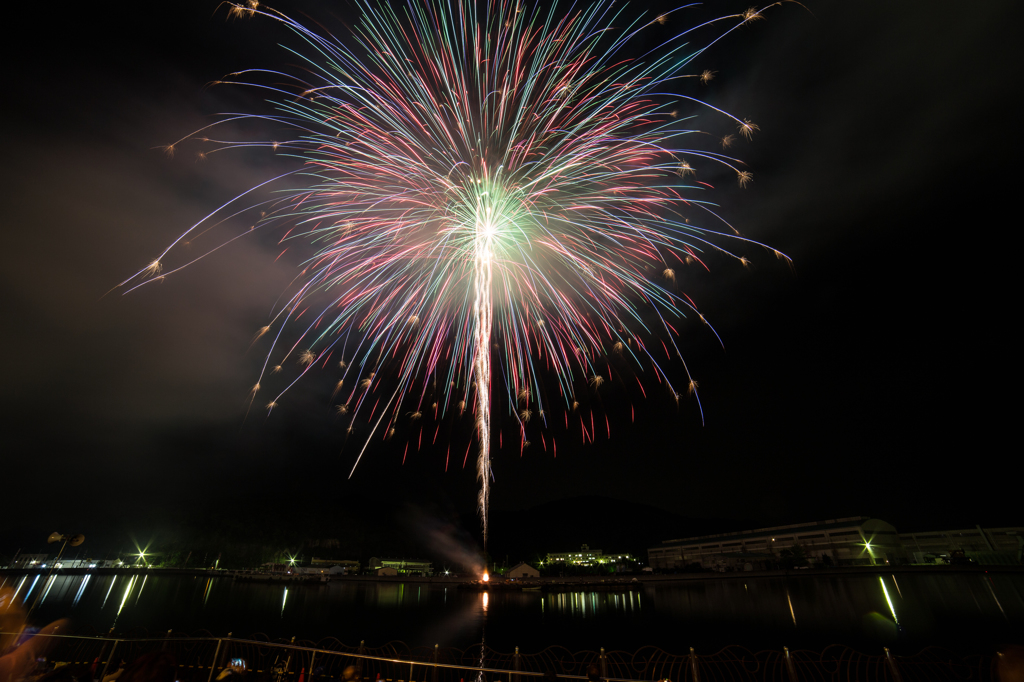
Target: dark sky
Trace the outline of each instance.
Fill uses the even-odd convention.
[[[682,346],[701,390],[704,426],[693,402],[650,399],[630,421],[628,401],[607,398],[612,437],[587,445],[562,438],[556,459],[539,449],[496,452],[493,506],[508,510],[587,493],[643,502],[691,517],[728,518],[763,525],[859,514],[877,516],[908,530],[948,524],[1021,524],[1014,408],[1019,369],[1010,348],[1017,252],[1008,233],[1017,224],[1015,167],[1020,147],[1012,99],[1020,84],[1013,3],[878,2],[788,4],[726,39],[693,67],[720,72],[701,94],[708,102],[759,123],[762,131],[737,151],[754,172],[754,182],[743,192],[726,183],[718,197],[732,225],[793,257],[793,269],[759,251],[748,270],[725,262],[685,286],[725,342],[724,350],[700,327],[686,327]],[[248,343],[296,272],[270,239],[243,241],[165,282],[126,296],[104,294],[217,205],[275,172],[274,160],[255,154],[224,155],[201,164],[187,154],[170,159],[155,149],[200,127],[219,111],[255,106],[247,95],[203,85],[239,68],[277,66],[284,58],[268,22],[227,21],[215,2],[51,5],[25,2],[8,25],[3,128],[4,248],[0,250],[4,319],[0,337],[4,501],[0,553],[58,528],[113,538],[119,533],[154,533],[202,510],[244,514],[253,505],[300,505],[306,496],[344,501],[375,494],[386,505],[411,495],[468,510],[476,491],[472,466],[444,473],[443,454],[427,452],[401,466],[401,448],[374,450],[352,481],[345,478],[355,455],[317,379],[296,388],[270,419],[245,415],[247,392],[257,376],[260,357]],[[296,2],[285,8],[312,14],[343,35],[348,4]],[[744,6],[712,2],[701,12],[726,13]]]

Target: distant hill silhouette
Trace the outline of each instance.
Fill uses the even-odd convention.
[[[577,550],[585,543],[592,549],[600,549],[607,553],[628,552],[646,563],[647,549],[670,539],[736,530],[747,526],[736,520],[687,518],[650,505],[627,502],[599,496],[582,496],[554,501],[519,511],[492,511],[490,517],[489,552],[495,560],[502,561],[506,558],[513,564],[520,560],[531,561],[550,552],[565,552]]]

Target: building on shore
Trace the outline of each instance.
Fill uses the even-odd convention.
[[[606,554],[600,549],[591,550],[587,544],[583,544],[579,551],[562,553],[548,553],[544,563],[550,566],[580,566],[585,567],[611,565],[624,566],[635,563],[635,559],[628,553],[620,553]]]
[[[964,552],[964,556],[980,564],[991,565],[1019,564],[1024,562],[1024,527],[985,528],[978,525],[973,528],[900,534],[900,540],[914,563],[934,563],[948,561],[953,553],[958,550]]]
[[[291,575],[322,576],[330,575],[331,571],[325,566],[292,566],[288,568],[287,573]]]
[[[375,557],[371,557],[369,561],[368,567],[371,571],[378,572],[378,569],[385,568],[395,569],[397,575],[406,575],[429,576],[433,575],[432,562],[415,559],[382,559]]]
[[[20,554],[6,567],[13,569],[47,569],[51,568],[60,569],[107,568],[115,568],[122,565],[122,561],[118,559],[111,560],[105,559],[81,558],[62,558],[58,561],[50,558],[48,554]]]
[[[504,577],[513,579],[522,578],[539,578],[540,575],[539,570],[526,563],[521,562],[507,571]]]
[[[38,568],[47,563],[48,554],[18,554],[12,562],[6,568],[16,569]]]
[[[312,567],[321,568],[325,569],[331,574],[358,575],[360,571],[361,565],[359,561],[353,560],[326,559],[313,557],[310,562]]]
[[[556,553],[548,553],[545,561],[549,564],[576,565],[590,566],[598,563],[604,556],[602,549],[591,550],[588,544],[583,544],[578,552]]]
[[[679,570],[696,565],[703,570],[764,570],[790,565],[870,565],[905,562],[908,558],[896,529],[886,522],[866,517],[849,517],[829,520],[664,541],[661,546],[649,549],[649,564],[655,570]]]

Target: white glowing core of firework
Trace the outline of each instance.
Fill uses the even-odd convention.
[[[483,541],[485,549],[488,535],[488,515],[490,468],[489,446],[490,442],[490,385],[491,381],[490,346],[492,311],[490,291],[492,278],[491,269],[493,242],[498,229],[488,217],[482,217],[477,220],[475,233],[474,284],[475,288],[474,313],[475,326],[474,335],[474,374],[477,386],[477,424],[480,446],[477,465],[477,475],[481,482],[478,504],[481,513]]]

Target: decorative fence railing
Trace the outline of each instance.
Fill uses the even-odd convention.
[[[914,655],[893,655],[887,648],[872,655],[838,644],[821,650],[765,650],[754,652],[741,646],[728,646],[716,652],[672,654],[655,647],[644,647],[634,652],[600,650],[572,652],[562,647],[550,647],[536,653],[500,652],[480,643],[469,648],[411,647],[399,641],[376,647],[346,645],[333,637],[315,642],[277,640],[254,634],[252,638],[178,636],[170,632],[166,636],[133,638],[51,635],[47,654],[50,663],[79,666],[97,680],[147,652],[165,650],[177,657],[179,682],[212,682],[235,658],[245,661],[247,682],[323,682],[364,680],[386,682],[531,682],[600,678],[601,682],[747,682],[886,681],[891,682],[998,681],[995,654],[963,655],[937,647],[926,648]]]

